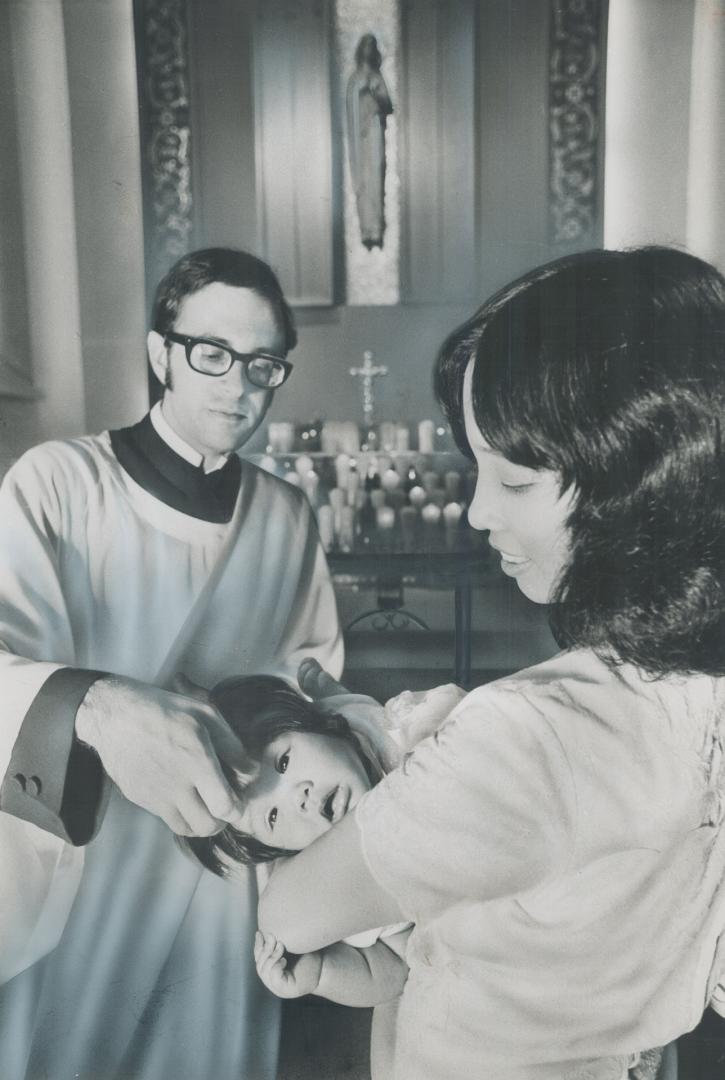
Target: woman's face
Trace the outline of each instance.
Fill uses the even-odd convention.
[[[253,782],[245,790],[244,831],[268,846],[294,851],[303,849],[329,829],[351,810],[371,785],[359,756],[351,743],[341,738],[303,731],[291,731],[278,736],[265,747],[259,771]]]
[[[537,470],[515,464],[490,447],[479,430],[474,417],[471,391],[473,366],[471,361],[465,373],[463,403],[466,435],[476,460],[477,478],[475,493],[468,511],[469,522],[476,530],[490,530],[489,544],[500,553],[502,570],[516,581],[523,594],[536,603],[548,603],[554,585],[568,558],[568,539],[566,521],[574,500],[574,488],[561,493],[557,474],[549,470]]]

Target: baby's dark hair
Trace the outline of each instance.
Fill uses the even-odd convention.
[[[377,783],[381,776],[379,768],[363,751],[356,737],[343,716],[324,711],[308,700],[281,678],[267,675],[233,676],[217,684],[211,691],[210,701],[219,711],[243,744],[249,756],[259,763],[268,744],[285,732],[306,732],[339,738],[354,747],[372,784]],[[266,844],[228,824],[214,836],[179,838],[182,848],[193,854],[199,862],[219,876],[225,876],[230,862],[246,865],[268,862],[294,852]],[[223,764],[224,771],[234,792],[243,802],[249,778]]]
[[[181,257],[170,269],[157,286],[152,315],[152,328],[163,336],[174,329],[180,308],[187,297],[209,285],[218,283],[234,287],[252,290],[269,302],[274,309],[284,336],[284,353],[290,352],[297,344],[297,335],[292,312],[283,294],[279,281],[270,266],[262,260],[247,252],[231,248],[214,247],[190,252]]]

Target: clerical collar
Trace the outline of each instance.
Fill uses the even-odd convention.
[[[203,456],[174,431],[167,421],[162,410],[162,402],[158,401],[152,408],[149,415],[152,423],[157,433],[177,454],[196,467],[203,466]],[[213,466],[204,470],[207,474],[222,469],[228,459],[228,455],[219,455]]]
[[[139,422],[134,426],[110,432],[112,449],[122,467],[139,485],[168,506],[199,519],[216,523],[225,523],[230,520],[235,507],[241,480],[241,461],[235,453],[230,454],[222,466],[209,473],[203,471],[201,455],[188,448],[196,457],[198,464],[193,463],[159,433],[149,413]]]

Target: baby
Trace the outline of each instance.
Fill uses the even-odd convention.
[[[369,697],[349,694],[311,659],[302,663],[298,678],[303,691],[317,701],[310,702],[283,681],[266,675],[228,679],[213,689],[210,698],[246,746],[253,763],[248,776],[227,773],[244,806],[244,832],[230,826],[209,838],[190,838],[183,841],[208,868],[223,875],[237,863],[270,862],[301,850],[339,822],[358,800],[423,739],[436,732],[464,695],[462,691],[450,685],[420,694],[406,692],[383,707]],[[257,932],[254,958],[261,981],[274,993],[286,999],[312,993],[349,1006],[375,1006],[371,1044],[371,1073],[374,1080],[391,1076],[394,1053],[397,1000],[407,977],[405,951],[411,923],[370,931],[303,956],[287,954],[282,942]],[[721,1015],[725,1014],[725,990],[719,985],[710,1004]],[[639,1067],[642,1076],[649,1063],[643,1059]]]
[[[220,875],[228,874],[235,864],[257,864],[292,855],[310,844],[343,818],[381,777],[399,762],[407,742],[384,729],[385,710],[373,699],[349,694],[312,660],[304,661],[299,672],[300,685],[308,695],[325,701],[311,702],[281,679],[264,675],[229,678],[214,687],[209,698],[242,741],[253,764],[248,775],[226,772],[243,805],[243,831],[229,825],[214,836],[181,841],[205,866]],[[312,993],[349,1006],[385,1006],[374,1011],[371,1053],[372,1077],[388,1075],[392,1054],[396,1003],[408,975],[404,955],[411,923],[371,930],[313,953],[294,956],[286,953],[283,943],[258,931],[255,944],[255,961],[260,978],[270,991],[286,999]],[[408,701],[414,743],[428,733],[430,709],[415,717],[415,700]],[[442,707],[448,711],[461,695],[456,690],[456,701],[448,697]],[[336,708],[349,710],[355,730]],[[443,709],[434,708],[436,727]]]

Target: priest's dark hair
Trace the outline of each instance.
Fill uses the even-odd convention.
[[[346,741],[354,747],[372,784],[377,783],[383,774],[379,765],[365,754],[343,715],[322,711],[281,678],[266,675],[233,676],[217,684],[210,693],[210,701],[219,711],[241,741],[250,758],[257,763],[261,761],[265,747],[281,734],[292,731],[326,735]],[[293,852],[266,844],[228,824],[219,832],[209,837],[178,837],[180,847],[192,854],[208,869],[220,876],[225,876],[231,862],[245,865],[268,862]],[[243,803],[249,778],[222,764],[231,787]]]
[[[552,595],[549,619],[558,642],[565,647],[592,647],[609,663],[631,662],[653,676],[675,673],[725,674],[725,311],[725,280],[710,264],[673,248],[651,247],[627,251],[594,251],[566,257],[533,270],[499,291],[443,344],[436,366],[435,387],[460,447],[470,455],[463,422],[463,377],[469,363],[473,361],[472,402],[477,425],[489,445],[515,464],[558,472],[562,491],[573,485],[575,496],[568,520],[570,554]]]
[[[157,286],[152,315],[152,328],[162,335],[173,329],[181,304],[186,297],[215,282],[252,290],[268,300],[277,313],[285,337],[285,354],[297,345],[297,335],[292,312],[284,296],[277,277],[269,265],[252,254],[233,248],[214,247],[191,252],[181,257],[166,274]]]

